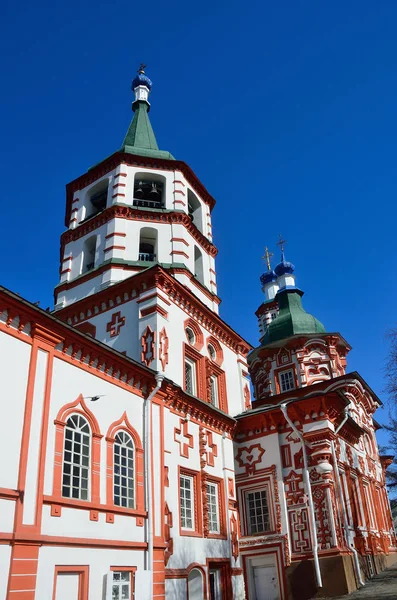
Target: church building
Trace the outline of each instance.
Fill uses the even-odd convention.
[[[54,291],[55,309],[47,312],[0,286],[0,393],[8,408],[0,425],[0,447],[3,459],[0,475],[0,600],[298,600],[349,593],[397,559],[396,540],[385,483],[385,471],[392,458],[379,456],[375,433],[379,427],[372,415],[382,403],[358,373],[345,372],[349,343],[337,332],[328,332],[321,322],[304,310],[293,264],[285,259],[284,240],[280,240],[281,261],[272,269],[267,250],[267,270],[261,277],[264,300],[258,309],[259,345],[254,348],[220,317],[216,273],[217,250],[212,237],[212,211],[216,202],[188,165],[159,148],[149,119],[151,83],[142,66],[132,83],[134,95],[132,122],[120,149],[66,186],[65,232],[61,235],[60,280]]]

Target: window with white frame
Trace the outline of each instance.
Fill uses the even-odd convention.
[[[289,370],[279,373],[279,378],[280,388],[281,392],[289,391],[290,390],[295,389],[295,384],[293,371],[294,370],[290,369]]]
[[[210,401],[213,406],[217,407],[219,406],[218,389],[218,382],[217,377],[213,375],[213,376],[210,377]]]
[[[89,483],[91,440],[91,432],[88,422],[80,415],[76,414],[69,417],[66,423],[65,429],[63,463],[62,496],[82,500],[88,500],[89,490]]]
[[[194,530],[195,523],[194,522],[194,481],[193,477],[184,474],[180,474],[180,508],[181,528],[190,530]]]
[[[207,482],[206,487],[207,508],[208,512],[208,529],[210,533],[220,533],[219,503],[218,500],[218,484],[213,482]]]
[[[110,591],[111,595],[108,594],[107,600],[131,600],[132,596],[132,574],[130,571],[126,571],[113,571],[109,574],[111,583],[110,587]]]
[[[134,445],[131,436],[124,431],[120,431],[115,435],[114,450],[114,504],[126,508],[134,508]]]
[[[270,529],[270,523],[267,496],[267,492],[264,488],[259,490],[247,491],[245,494],[245,498],[247,521],[247,530],[248,535],[253,535],[267,531]]]
[[[196,364],[192,360],[185,358],[185,371],[184,375],[185,379],[185,391],[193,395],[197,394],[196,393]]]

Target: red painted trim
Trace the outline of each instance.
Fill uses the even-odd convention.
[[[113,189],[117,187],[126,187],[126,184],[124,183],[116,183],[113,185]]]
[[[108,513],[116,511],[120,508],[114,504],[113,486],[114,464],[114,447],[115,437],[118,431],[123,430],[131,436],[134,444],[134,463],[135,505],[134,509],[123,509],[129,512],[132,510],[141,513],[141,516],[146,516],[144,501],[144,452],[141,440],[138,433],[129,421],[125,410],[123,415],[109,427],[106,437],[107,451],[107,471],[106,484]]]
[[[186,207],[186,203],[181,200],[177,199],[174,199],[174,204],[180,204],[185,207]]]
[[[174,192],[172,193],[176,194],[178,193],[184,195],[182,196],[186,196],[185,192],[182,190],[174,190]]]
[[[63,270],[59,273],[62,275],[66,273],[70,272],[73,270],[70,268],[68,268]]]
[[[118,173],[113,176],[115,177],[127,177],[127,173]]]
[[[178,506],[181,506],[180,497],[180,476],[185,475],[193,479],[194,510],[194,523],[195,529],[191,530],[183,529],[181,525],[181,517],[178,513],[179,530],[180,536],[195,537],[202,537],[203,535],[202,515],[201,490],[201,476],[200,472],[185,468],[178,464]]]
[[[112,232],[114,233],[110,233],[105,236],[105,239],[108,239],[114,236],[126,237],[126,233],[116,232]]]
[[[0,491],[0,499],[16,499],[20,496],[20,492],[17,490],[12,489],[8,488],[2,488],[1,486]]]
[[[180,242],[184,244],[188,247],[191,245],[185,240],[186,239],[173,237],[172,239],[171,237],[171,242]]]
[[[153,298],[157,298],[161,300],[166,304],[171,307],[171,302],[168,301],[164,296],[160,295],[158,291],[156,290],[155,292],[146,296],[137,299],[136,302],[138,304],[145,302]]]
[[[62,565],[60,566],[56,565],[54,575],[53,600],[56,600],[56,588],[58,575],[64,573],[74,574],[78,574],[79,578],[78,600],[88,600],[89,573],[89,565],[80,565],[76,566],[66,565]]]
[[[113,195],[112,194],[112,199],[119,197],[125,197],[126,195],[127,194],[117,193]]]
[[[112,250],[124,250],[127,248],[124,246],[114,245],[109,247],[108,247],[104,249],[104,253],[108,252]]]
[[[173,181],[174,185],[176,183],[182,185],[184,187],[186,187],[184,182],[180,180],[175,180]]]
[[[170,254],[173,255],[181,255],[187,258],[188,260],[189,258],[189,256],[183,251],[176,250],[172,250]]]
[[[168,316],[168,312],[158,305],[154,305],[143,309],[141,309],[141,317],[144,317],[150,314],[157,312],[166,319]]]

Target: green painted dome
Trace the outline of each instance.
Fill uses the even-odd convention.
[[[312,315],[306,312],[303,307],[301,297],[303,293],[296,289],[291,290],[285,290],[277,294],[277,299],[279,307],[279,312],[277,317],[271,322],[263,339],[263,345],[271,343],[285,339],[295,335],[303,334],[326,333],[323,324]]]

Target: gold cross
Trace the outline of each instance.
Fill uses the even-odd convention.
[[[265,253],[263,257],[262,256],[262,260],[265,260],[267,265],[268,270],[271,270],[271,265],[270,260],[273,256],[273,253],[270,253],[267,246],[266,248],[265,246]]]
[[[287,240],[283,239],[281,234],[279,234],[279,242],[277,242],[277,244],[280,248],[281,252],[284,253],[284,245],[286,244]]]

